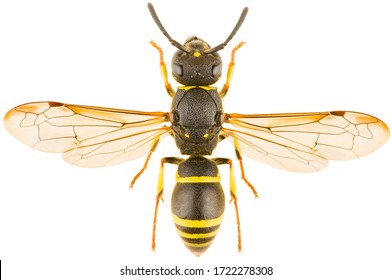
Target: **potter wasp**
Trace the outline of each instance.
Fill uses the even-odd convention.
[[[161,72],[167,93],[172,99],[170,112],[147,112],[49,102],[35,102],[18,106],[10,110],[4,117],[4,125],[10,133],[26,145],[45,152],[62,153],[65,161],[71,164],[84,167],[101,167],[114,165],[146,156],[145,164],[130,183],[131,188],[147,167],[150,157],[157,148],[161,139],[168,135],[172,136],[182,156],[162,158],[159,171],[151,248],[155,249],[155,238],[158,207],[163,195],[164,169],[165,164],[177,164],[176,184],[172,196],[171,207],[175,226],[185,245],[198,256],[208,249],[216,235],[224,214],[225,198],[220,181],[219,165],[228,165],[230,170],[230,196],[235,208],[238,234],[238,250],[241,251],[241,236],[236,187],[232,160],[228,158],[215,158],[211,156],[219,142],[228,139],[233,143],[235,154],[240,166],[241,177],[257,197],[257,191],[246,178],[242,161],[243,155],[281,169],[298,172],[312,172],[325,168],[329,160],[346,160],[365,156],[382,146],[389,138],[389,130],[385,123],[375,117],[362,113],[347,111],[339,111],[272,114],[241,114],[224,112],[222,102],[229,89],[235,65],[235,55],[242,43],[233,48],[223,88],[219,90],[213,86],[222,76],[222,61],[219,53],[233,38],[246,18],[249,8],[244,8],[235,26],[225,41],[214,47],[198,37],[190,36],[183,45],[173,39],[165,29],[158,17],[152,4],[147,5],[153,19],[163,34],[178,50],[174,53],[171,64],[172,77],[180,84],[175,91],[171,86],[161,48],[152,41],[151,45],[159,51]]]

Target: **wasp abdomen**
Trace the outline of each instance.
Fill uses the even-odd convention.
[[[184,243],[192,253],[198,256],[208,249],[212,242],[218,230],[223,218],[225,203],[224,194],[220,183],[219,172],[216,163],[206,158],[193,156],[186,160],[179,165],[177,176],[177,183],[173,192],[172,199],[172,212],[174,221],[178,231]]]

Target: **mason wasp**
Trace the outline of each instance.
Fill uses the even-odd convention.
[[[163,194],[164,163],[178,164],[177,181],[172,198],[172,212],[177,229],[186,246],[198,256],[209,247],[219,228],[223,215],[225,203],[217,165],[227,164],[230,168],[230,195],[235,207],[238,227],[238,249],[241,250],[241,241],[236,189],[232,160],[227,158],[209,158],[218,143],[227,138],[233,142],[237,159],[240,165],[241,176],[257,197],[257,192],[245,177],[242,161],[242,154],[285,170],[304,172],[316,171],[326,167],[328,160],[343,160],[363,156],[377,149],[388,139],[389,131],[386,125],[377,118],[362,113],[339,111],[310,113],[245,115],[223,113],[222,99],[227,94],[233,74],[235,53],[241,47],[242,43],[233,49],[225,84],[219,92],[213,85],[221,77],[222,63],[218,51],[224,48],[234,36],[245,19],[248,9],[244,9],[236,25],[226,40],[221,44],[212,48],[203,40],[194,36],[188,38],[183,45],[172,39],[159,20],[153,6],[148,4],[153,19],[162,32],[177,49],[172,60],[172,73],[175,80],[182,85],[175,91],[170,85],[162,51],[155,43],[151,43],[160,53],[160,66],[167,93],[173,100],[170,112],[145,112],[47,102],[30,103],[16,107],[7,113],[4,119],[8,131],[27,145],[46,152],[61,152],[68,163],[86,167],[99,167],[117,164],[143,156],[147,156],[144,166],[131,183],[131,187],[146,168],[151,156],[164,136],[171,135],[184,158],[176,157],[162,158],[160,166],[156,202],[152,243],[154,250],[158,206]]]

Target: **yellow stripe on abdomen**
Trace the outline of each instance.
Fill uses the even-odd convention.
[[[211,244],[217,233],[223,218],[223,214],[217,218],[212,219],[200,220],[191,220],[180,218],[173,213],[172,215],[178,232],[185,245],[186,245],[191,252],[198,256],[205,252]]]
[[[196,176],[182,177],[177,174],[176,177],[176,182],[179,183],[215,183],[220,182],[220,176],[218,172],[217,176]]]
[[[181,237],[193,239],[197,239],[213,237],[217,234],[218,230],[218,229],[212,231],[207,233],[189,233],[182,231],[181,230],[177,228],[177,231]]]
[[[212,227],[218,225],[220,225],[223,218],[223,213],[220,217],[212,219],[204,220],[192,220],[184,219],[180,218],[173,213],[172,212],[173,219],[176,225],[192,228],[203,228]]]
[[[195,243],[187,242],[183,240],[184,244],[189,247],[197,248],[201,248],[206,247],[206,249],[210,246],[213,240],[207,241],[209,242],[201,243]]]

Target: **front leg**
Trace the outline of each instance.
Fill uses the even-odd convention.
[[[175,92],[170,84],[168,80],[168,77],[166,65],[164,61],[163,55],[163,51],[162,50],[155,42],[151,41],[150,44],[159,51],[160,57],[160,68],[162,77],[164,81],[166,90],[168,94],[172,97],[175,95]]]
[[[234,64],[235,56],[235,54],[237,50],[245,44],[245,42],[242,42],[236,46],[232,51],[231,56],[231,60],[228,66],[226,81],[224,85],[219,94],[222,99],[227,93],[230,85],[230,84],[234,71],[235,62]]]

